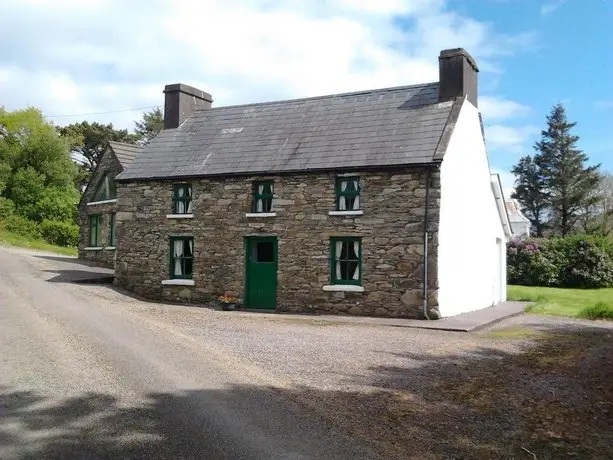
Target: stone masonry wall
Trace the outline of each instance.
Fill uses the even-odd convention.
[[[172,181],[153,181],[118,184],[116,283],[144,297],[199,303],[213,303],[219,294],[230,291],[242,298],[244,287],[245,235],[276,235],[279,241],[277,311],[311,311],[399,317],[421,317],[423,308],[423,226],[425,209],[426,177],[424,169],[407,169],[393,171],[356,173],[360,178],[362,216],[332,216],[327,213],[335,210],[335,173],[328,173],[239,178],[202,179],[192,181],[194,219],[166,219],[172,207]],[[365,292],[326,292],[321,287],[330,284],[330,240],[334,236],[360,236],[362,240],[362,284]],[[169,236],[194,236],[194,286],[162,286],[161,282],[169,277]],[[435,310],[437,305],[436,254],[440,185],[438,172],[433,172],[431,180],[429,215],[431,237],[429,245],[429,307]],[[273,217],[247,218],[245,214],[251,212],[252,180],[274,180]]]
[[[119,174],[123,169],[121,165],[112,151],[107,150],[101,159],[100,163],[93,176],[81,200],[79,207],[79,226],[80,230],[78,248],[78,258],[91,261],[103,266],[113,267],[114,263],[115,253],[115,249],[109,249],[109,224],[110,214],[116,211],[116,203],[108,203],[88,205],[89,202],[92,202],[99,182],[107,171],[113,177]],[[101,249],[85,249],[89,247],[89,215],[98,214],[102,215],[101,229],[102,231]]]

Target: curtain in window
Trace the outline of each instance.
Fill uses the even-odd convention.
[[[343,247],[343,242],[338,240],[335,244],[335,254],[336,262],[335,260],[336,268],[336,279],[338,280],[342,279],[341,262],[339,259],[341,258],[342,251]]]
[[[189,242],[188,240],[190,254],[193,258],[193,240],[189,240]]]
[[[346,197],[342,195],[339,198],[339,210],[346,210]],[[341,192],[343,192],[347,189],[348,183],[348,181],[344,180],[340,182],[340,186]]]
[[[359,241],[355,241],[353,242],[353,246],[355,257],[354,255],[355,259],[359,259],[358,254],[359,256],[359,245],[360,245]],[[358,280],[360,275],[359,270],[359,262],[355,262],[355,270],[352,277],[353,280]]]
[[[175,276],[179,276],[183,275],[182,264],[183,249],[184,240],[176,240],[174,243],[174,272]]]
[[[263,212],[264,210],[264,205],[262,197],[257,199],[256,208],[256,212]],[[258,185],[258,195],[261,196],[264,192],[264,185],[262,184],[263,185]]]
[[[192,194],[191,187],[187,187],[187,196],[189,199],[187,204],[187,208],[186,212],[189,214],[193,213],[192,212],[192,207],[191,196]]]
[[[360,195],[355,195],[353,205],[353,210],[358,210],[360,209],[359,196]],[[358,191],[359,189],[359,181],[358,179],[354,179],[353,182],[353,186],[355,191]]]
[[[177,190],[177,198],[180,198],[176,200],[176,213],[181,214],[185,213],[185,206],[184,202],[180,199],[184,196],[184,188],[182,187],[178,187]]]

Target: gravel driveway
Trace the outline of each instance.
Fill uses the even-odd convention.
[[[58,257],[45,257],[24,251],[0,249],[0,345],[0,386],[4,386],[0,403],[5,406],[0,421],[10,429],[0,430],[0,456],[30,452],[34,457],[42,452],[66,452],[67,446],[48,432],[63,428],[72,436],[69,453],[79,452],[82,437],[88,432],[124,450],[110,450],[94,444],[92,452],[142,458],[160,451],[159,459],[182,452],[183,458],[200,458],[194,453],[203,448],[195,429],[187,430],[183,448],[171,424],[185,427],[198,421],[201,433],[222,446],[207,458],[369,458],[379,454],[385,458],[535,458],[563,458],[574,453],[583,458],[613,458],[613,437],[607,428],[612,421],[611,323],[576,321],[524,315],[509,319],[488,330],[470,334],[362,324],[349,324],[253,313],[215,311],[204,308],[155,304],[136,300],[107,286],[60,283],[75,266]],[[94,421],[103,414],[120,421],[120,430],[109,430]],[[67,422],[55,412],[38,414],[39,401],[67,411]],[[585,429],[564,422],[574,413]],[[123,421],[128,417],[149,428],[141,429]],[[189,415],[179,417],[175,412],[189,406]],[[547,413],[559,415],[548,427]],[[216,417],[203,417],[201,411],[212,411]],[[232,440],[222,439],[230,426]],[[64,408],[67,403],[75,404],[74,410]],[[86,394],[96,394],[91,402]]]

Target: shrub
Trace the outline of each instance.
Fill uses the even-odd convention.
[[[592,236],[571,236],[569,237],[552,239],[549,244],[552,257],[559,269],[559,283],[561,287],[584,288],[599,288],[613,285],[613,245],[608,238]]]
[[[509,283],[514,284],[533,286],[553,286],[557,285],[558,270],[554,263],[550,260],[547,254],[546,247],[542,247],[539,241],[535,240],[512,240],[507,245],[507,275]]]
[[[2,197],[0,197],[0,219],[5,219],[14,214],[14,207],[15,209],[14,203],[10,200],[6,198]]]
[[[582,318],[591,319],[613,319],[613,305],[608,304],[604,302],[599,302],[591,306],[583,308],[579,313],[578,316]]]
[[[40,225],[42,236],[50,243],[59,246],[76,246],[78,243],[79,231],[79,227],[73,223],[49,220],[44,220]]]
[[[4,220],[4,228],[8,231],[20,235],[32,238],[40,238],[41,234],[40,232],[39,225],[35,222],[28,219],[22,216],[16,215],[12,215],[5,219]]]
[[[507,244],[508,282],[512,284],[535,286],[547,286],[577,288],[599,288],[613,286],[613,242],[605,237],[587,236],[577,236],[561,237],[550,239],[513,240]]]

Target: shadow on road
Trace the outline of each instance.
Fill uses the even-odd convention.
[[[288,389],[239,386],[223,389],[148,394],[146,403],[126,407],[110,395],[91,393],[52,404],[41,394],[5,388],[0,394],[0,451],[26,445],[29,454],[18,458],[224,458],[239,434],[243,442],[258,444],[257,429],[278,432],[290,421],[256,416],[284,401],[289,401],[298,413],[306,413],[308,422],[299,429],[308,436],[310,422],[328,426],[376,448],[385,458],[422,459],[455,458],[534,458],[543,459],[566,458],[613,458],[613,338],[611,329],[578,325],[572,328],[537,329],[525,326],[478,334],[492,340],[492,348],[476,347],[464,350],[445,350],[443,339],[439,350],[427,355],[405,353],[396,355],[400,364],[372,368],[368,375],[346,376],[353,383],[370,385],[371,391],[327,391],[304,387]],[[227,415],[234,413],[244,414],[239,424]],[[322,440],[312,439],[314,447]]]
[[[56,276],[47,280],[50,282],[65,283],[88,284],[112,284],[114,279],[114,275],[109,273],[93,271],[79,270],[44,270],[44,272],[57,274]]]

